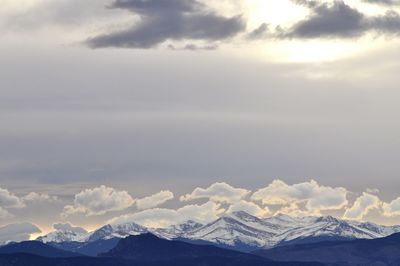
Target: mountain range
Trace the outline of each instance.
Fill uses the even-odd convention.
[[[208,224],[202,224],[192,221],[166,228],[147,228],[132,222],[121,224],[108,224],[90,233],[79,233],[66,230],[53,232],[45,236],[39,237],[37,240],[65,250],[82,253],[88,255],[96,255],[107,251],[116,245],[119,239],[134,235],[139,235],[147,233],[151,233],[161,238],[171,240],[180,240],[186,242],[198,244],[211,244],[240,251],[252,251],[258,249],[268,249],[280,246],[329,241],[364,239],[373,239],[385,237],[400,231],[400,226],[385,226],[369,223],[341,220],[330,216],[322,217],[293,217],[282,214],[263,219],[251,215],[243,211],[239,211],[222,217]]]
[[[195,244],[177,240],[169,240],[158,237],[150,233],[145,233],[138,235],[125,237],[118,240],[114,247],[96,256],[87,256],[74,252],[65,251],[39,241],[29,241],[18,243],[13,243],[0,247],[0,266],[93,266],[112,266],[116,265],[123,266],[133,265],[148,266],[185,266],[237,266],[241,265],[252,266],[396,266],[400,265],[400,232],[387,237],[374,239],[341,240],[302,244],[292,244],[266,249],[261,249],[250,252],[243,252],[227,249],[204,243]]]
[[[127,237],[119,240],[116,246],[107,252],[103,253],[96,257],[90,257],[72,253],[66,253],[51,246],[37,241],[30,241],[10,244],[0,248],[0,266],[66,266],[126,266],[130,265],[151,266],[188,266],[239,266],[243,265],[252,266],[324,266],[320,263],[308,262],[276,262],[271,260],[257,255],[219,248],[212,245],[196,245],[180,241],[161,239],[150,233],[140,235]]]
[[[396,266],[400,265],[400,234],[394,234],[388,237],[375,239],[361,239],[349,241],[337,241],[295,245],[282,246],[267,250],[265,249],[252,252],[252,254],[258,255],[267,258],[278,261],[294,261],[313,262],[317,261],[326,265],[341,266],[392,266]]]

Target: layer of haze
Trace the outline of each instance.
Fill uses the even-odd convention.
[[[352,39],[278,39],[274,37],[251,40],[243,36],[217,41],[218,49],[179,49],[193,42],[184,40],[168,41],[162,45],[146,49],[105,48],[90,49],[83,41],[106,29],[118,28],[130,21],[131,14],[123,10],[107,9],[103,6],[111,1],[60,2],[51,4],[47,1],[24,1],[24,6],[14,6],[14,1],[0,0],[6,8],[0,12],[0,125],[0,187],[22,196],[33,191],[59,197],[58,201],[50,206],[33,204],[29,210],[15,210],[11,219],[0,220],[0,224],[29,220],[47,229],[59,219],[63,206],[72,202],[74,195],[84,189],[103,185],[126,190],[136,197],[144,197],[164,189],[172,190],[178,195],[197,187],[223,181],[239,187],[254,189],[267,185],[276,177],[290,183],[302,182],[312,178],[325,185],[345,187],[353,191],[362,192],[369,188],[379,189],[381,198],[388,202],[399,196],[400,126],[398,122],[400,94],[398,73],[400,58],[398,47],[400,43],[396,36],[365,36]],[[228,15],[241,14],[251,20],[253,10],[256,17],[248,26],[248,32],[274,12],[268,11],[264,17],[256,7],[257,1],[236,1],[238,6],[248,3],[247,8],[238,11],[226,1],[221,1],[221,13]],[[89,227],[101,224],[111,217],[96,216],[89,219],[77,217],[73,223]],[[305,9],[289,3],[294,10],[286,21],[298,19]],[[274,16],[272,23],[284,23]],[[167,48],[170,43],[178,49]],[[275,1],[269,1],[273,10]]]

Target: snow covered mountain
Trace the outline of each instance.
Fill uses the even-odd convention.
[[[93,232],[87,239],[88,242],[93,242],[99,240],[106,240],[114,238],[123,238],[127,237],[131,235],[138,235],[148,233],[149,231],[147,228],[142,226],[135,223],[126,223],[122,224],[118,224],[112,225],[108,224]]]
[[[382,226],[371,223],[363,223],[351,221],[340,220],[330,216],[322,217],[293,217],[281,214],[265,219],[260,219],[245,212],[241,211],[230,214],[185,235],[183,237],[194,240],[204,240],[214,243],[244,250],[249,250],[253,248],[271,248],[280,245],[334,240],[369,239],[384,237],[400,231],[400,226]]]
[[[276,246],[334,240],[369,239],[384,237],[400,231],[400,226],[383,226],[375,224],[341,220],[330,216],[322,217],[292,217],[287,215],[281,214],[264,219],[257,218],[243,211],[239,211],[222,217],[208,224],[203,225],[194,221],[189,221],[183,224],[176,225],[165,228],[157,229],[144,227],[135,223],[129,223],[113,225],[106,225],[95,231],[89,234],[79,234],[75,232],[56,231],[38,239],[43,242],[84,242],[91,243],[100,240],[107,240],[117,238],[124,238],[131,235],[138,235],[147,233],[151,233],[159,237],[166,239],[186,239],[189,241],[204,241],[213,243],[220,246],[247,251],[259,248],[271,248]]]
[[[185,223],[177,225],[174,225],[167,228],[152,229],[148,229],[150,232],[157,236],[161,238],[170,239],[182,238],[186,238],[186,235],[190,234],[190,233],[203,227],[203,225],[194,221],[189,220]]]
[[[55,231],[50,233],[44,236],[38,237],[37,240],[43,242],[43,243],[47,243],[54,242],[52,243],[72,242],[85,242],[89,236],[89,233],[83,230],[80,231],[76,230],[57,230]]]
[[[211,242],[219,245],[231,247],[236,247],[242,249],[248,249],[248,247],[259,247],[265,245],[266,241],[272,237],[274,237],[272,233],[253,227],[251,227],[237,220],[232,217],[223,217],[195,231],[188,233],[182,237],[193,240],[201,240]]]
[[[307,224],[306,222],[300,226],[296,226],[274,237],[271,245],[265,246],[268,248],[278,245],[293,244],[313,242],[329,240],[350,239],[369,239],[383,237],[384,235],[374,232],[346,221],[341,220],[328,216],[329,217],[310,218]]]

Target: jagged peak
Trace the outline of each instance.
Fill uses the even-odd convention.
[[[341,221],[336,218],[332,216],[322,216],[324,217],[320,217],[316,219],[316,222],[321,222],[336,223],[341,223]]]
[[[245,211],[234,211],[236,212],[232,212],[231,215],[235,217],[233,218],[237,218],[245,220],[250,220],[257,221],[261,220],[260,218]]]

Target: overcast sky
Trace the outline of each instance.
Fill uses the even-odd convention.
[[[203,213],[197,220],[206,222],[224,213],[243,208],[259,216],[273,215],[277,211],[300,215],[317,215],[331,213],[343,218],[373,221],[388,224],[400,223],[400,163],[399,86],[400,2],[393,0],[308,1],[304,0],[84,0],[0,0],[0,226],[25,222],[18,237],[25,238],[32,233],[50,231],[54,223],[69,223],[91,229],[108,222],[131,220],[147,225],[162,226]],[[330,192],[338,197],[320,198]],[[7,230],[0,228],[0,242]]]

